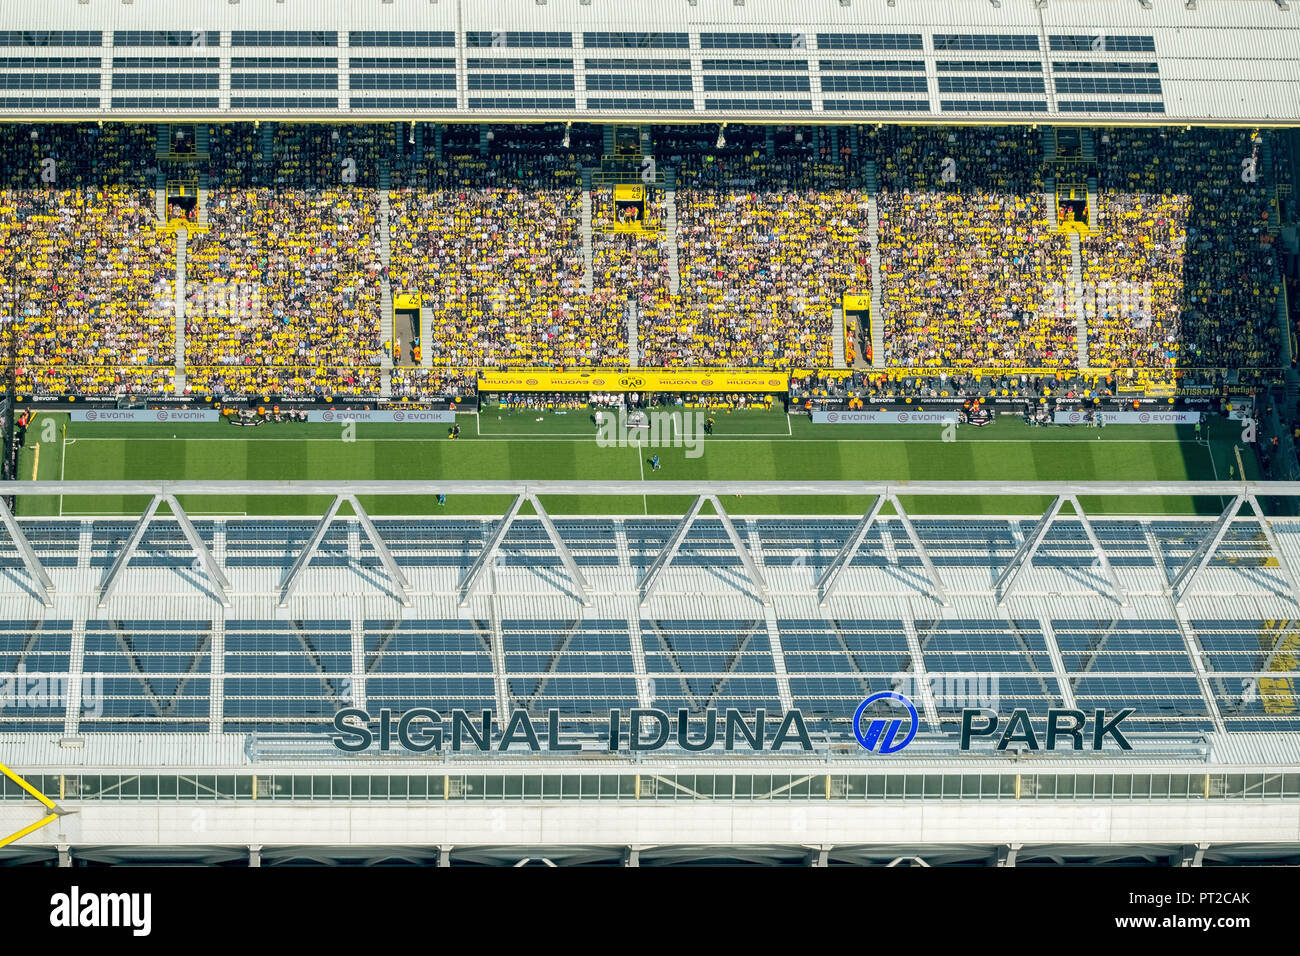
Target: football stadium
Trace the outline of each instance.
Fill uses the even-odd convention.
[[[679,0],[648,6],[604,0],[163,3],[159,0],[0,2],[0,297],[4,358],[0,565],[0,864],[31,867],[375,865],[1208,866],[1300,864],[1300,201],[1300,6],[1281,0]]]

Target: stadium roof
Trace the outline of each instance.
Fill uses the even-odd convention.
[[[619,0],[514,0],[490,4],[448,0],[373,0],[345,5],[263,0],[179,4],[154,0],[62,0],[40,5],[4,0],[0,4],[0,117],[19,120],[229,118],[488,121],[500,119],[623,121],[979,122],[1295,124],[1300,117],[1300,9],[1280,0],[964,0],[805,0],[683,0],[641,5]]]
[[[928,728],[908,760],[962,760],[943,739],[958,718],[922,679],[996,673],[1002,700],[1039,716],[1049,707],[1138,708],[1131,729],[1147,741],[1142,760],[1293,765],[1300,750],[1300,717],[1293,675],[1300,642],[1300,517],[1261,517],[1257,496],[1300,495],[1297,485],[1232,483],[1023,485],[915,484],[655,483],[655,493],[687,492],[686,515],[551,517],[565,493],[640,492],[642,483],[446,482],[437,489],[451,495],[514,492],[504,518],[412,515],[368,515],[353,496],[426,492],[426,483],[95,482],[11,483],[18,494],[150,494],[147,521],[86,517],[2,519],[13,537],[0,550],[0,657],[9,669],[103,673],[101,710],[84,714],[74,701],[56,714],[5,712],[6,746],[38,730],[23,750],[27,766],[57,761],[58,736],[95,736],[91,761],[177,760],[189,740],[191,762],[245,760],[248,734],[323,734],[340,705],[559,711],[568,722],[596,727],[611,708],[802,710],[827,757],[856,755],[848,719],[864,696],[911,680]],[[219,492],[335,495],[325,518],[187,517],[172,496]],[[847,486],[878,500],[864,517],[730,517],[732,494],[845,492]],[[952,496],[953,511],[973,490],[1049,495],[1044,517],[1023,516],[1023,502],[1008,500],[1007,517],[909,515],[903,505],[913,493]],[[1099,513],[1102,499],[1159,492],[1221,496],[1229,505],[1218,517]],[[130,739],[160,731],[178,742],[134,754]],[[314,744],[294,759],[331,758]]]

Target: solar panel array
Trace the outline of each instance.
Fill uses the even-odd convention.
[[[1232,612],[1221,617],[1117,608],[1111,615],[1080,614],[1076,601],[1046,596],[1043,613],[974,613],[959,606],[937,615],[923,601],[906,617],[890,601],[855,600],[853,608],[796,614],[782,604],[748,613],[665,613],[654,605],[628,615],[519,612],[517,604],[490,616],[474,610],[457,617],[351,611],[342,599],[337,616],[264,616],[117,617],[98,611],[79,618],[31,615],[0,622],[0,674],[75,673],[94,683],[75,715],[12,692],[0,702],[0,730],[51,734],[75,723],[81,732],[329,733],[334,713],[343,707],[493,711],[522,708],[541,718],[557,709],[568,727],[598,733],[611,711],[647,706],[701,717],[708,709],[776,713],[796,707],[818,738],[851,742],[853,712],[869,694],[900,688],[927,705],[925,732],[953,733],[971,700],[917,689],[976,680],[1001,714],[1022,706],[1041,727],[1049,708],[1135,710],[1125,729],[1150,735],[1226,732],[1300,731],[1300,621]],[[916,530],[940,574],[997,573],[1034,526],[1034,519],[915,519]],[[642,578],[671,535],[675,521],[654,518],[556,520],[579,566],[595,576],[625,569]],[[1094,518],[1095,530],[1117,571],[1160,572],[1170,580],[1206,535],[1207,522],[1175,519]],[[313,522],[287,519],[196,520],[199,535],[211,545],[219,535],[221,560],[230,573],[261,574],[276,582],[311,534]],[[401,567],[464,574],[493,527],[490,521],[381,518],[375,524]],[[785,572],[818,573],[829,565],[854,526],[852,519],[752,519],[770,582],[779,590]],[[129,521],[48,519],[23,522],[25,531],[47,570],[106,569],[132,530]],[[702,517],[692,527],[672,564],[705,576],[720,593],[744,588],[744,571],[718,520]],[[888,569],[925,591],[921,557],[896,518],[875,524],[850,567]],[[1278,571],[1261,533],[1238,521],[1208,566],[1240,575],[1242,589],[1273,587],[1259,575]],[[552,580],[565,572],[539,521],[520,518],[506,537],[498,567]],[[193,578],[195,561],[177,524],[162,518],[151,525],[129,567]],[[378,555],[345,519],[333,524],[309,567],[369,576],[382,572]],[[1080,523],[1062,518],[1045,537],[1034,567],[1077,575],[1096,567]],[[21,576],[22,560],[6,541],[0,564]]]
[[[515,31],[466,30],[459,46],[455,32],[432,30],[207,30],[23,31],[0,31],[0,90],[14,91],[5,108],[63,111],[109,108],[134,111],[183,107],[204,113],[265,109],[290,112],[423,110],[447,115],[474,111],[685,114],[734,113],[807,114],[1059,113],[1162,114],[1165,110],[1155,38],[1151,35],[1050,35],[1044,50],[1039,35],[1006,33]]]

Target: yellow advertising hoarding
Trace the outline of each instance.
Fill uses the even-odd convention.
[[[763,369],[671,369],[615,368],[557,371],[548,369],[520,370],[488,369],[479,371],[478,386],[480,392],[509,391],[597,391],[630,392],[641,391],[698,392],[784,392],[788,390],[789,373]]]
[[[858,311],[859,312],[870,312],[870,295],[850,294],[845,293],[843,297],[843,310],[846,312]]]
[[[420,309],[422,305],[421,294],[398,294],[394,300],[394,307],[399,310]]]

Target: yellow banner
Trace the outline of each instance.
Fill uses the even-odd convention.
[[[481,392],[508,391],[601,391],[624,392],[648,391],[753,392],[784,392],[788,390],[789,373],[762,369],[660,369],[626,368],[622,369],[589,369],[568,371],[487,369],[479,372],[478,387]]]
[[[870,299],[869,295],[845,294],[843,297],[843,308],[845,312],[854,311],[870,311]]]
[[[641,201],[645,198],[644,187],[640,185],[615,185],[613,195],[614,201],[633,202]]]
[[[420,294],[400,294],[395,297],[394,303],[396,309],[404,310],[415,309],[420,310],[422,303]]]

